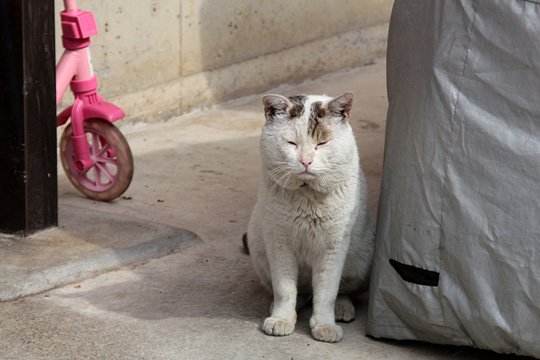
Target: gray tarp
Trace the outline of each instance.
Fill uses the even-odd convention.
[[[423,340],[438,343],[474,346],[506,353],[510,352],[540,357],[540,2],[518,0],[413,0],[396,0],[392,14],[388,50],[388,80],[389,106],[384,167],[377,231],[377,244],[371,288],[368,321],[368,334],[376,337]]]

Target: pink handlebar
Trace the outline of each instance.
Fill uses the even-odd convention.
[[[70,11],[74,11],[78,9],[76,0],[64,0],[64,5],[65,11],[69,12]]]
[[[97,26],[93,14],[90,12],[81,10],[77,8],[76,0],[64,0],[65,11],[61,12],[61,19],[62,37],[64,48],[71,50],[77,50],[87,47],[90,43],[89,38],[97,33]]]

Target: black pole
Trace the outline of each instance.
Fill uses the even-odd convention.
[[[0,0],[0,232],[9,233],[17,233],[25,235],[57,224],[57,188],[55,102],[54,0]]]

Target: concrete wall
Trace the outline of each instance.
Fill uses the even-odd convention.
[[[109,100],[124,108],[130,121],[158,121],[196,108],[239,96],[260,92],[284,82],[291,83],[338,69],[368,63],[385,52],[387,29],[392,0],[203,0],[142,0],[135,1],[119,0],[79,0],[79,7],[95,12],[100,33],[93,41],[92,51],[94,68],[100,79],[100,92]],[[57,57],[61,54],[60,30],[57,18]],[[57,11],[61,10],[63,5],[61,0],[55,0]]]

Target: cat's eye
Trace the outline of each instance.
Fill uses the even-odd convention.
[[[288,142],[288,143],[296,147],[297,145],[295,142],[289,141]]]
[[[328,141],[323,141],[325,142],[321,142],[316,145],[319,146],[326,144]]]

